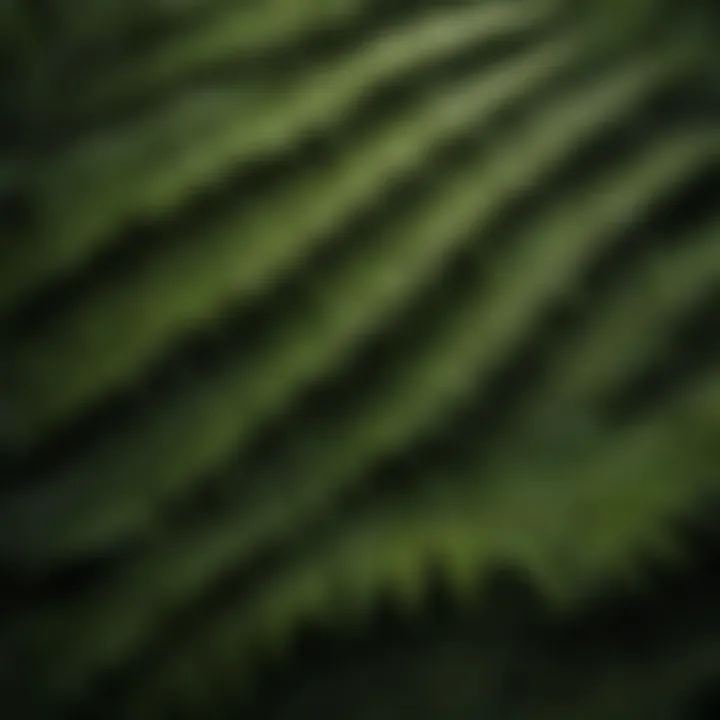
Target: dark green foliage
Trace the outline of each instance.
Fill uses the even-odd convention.
[[[720,318],[720,106],[716,7],[709,1],[522,0],[142,0],[6,2],[1,8],[0,173],[0,691],[10,720],[93,718],[440,718],[689,720],[720,715],[712,689],[720,677],[717,511],[720,458],[720,380],[717,329]]]

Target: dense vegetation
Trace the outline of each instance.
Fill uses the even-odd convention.
[[[711,0],[444,0],[6,0],[0,10],[0,679],[4,717],[14,720],[215,718],[443,718],[678,720],[720,716],[720,544],[717,531],[720,478],[720,76],[717,9]]]

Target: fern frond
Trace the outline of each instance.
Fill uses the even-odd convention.
[[[396,711],[387,697],[396,675],[356,656],[358,684],[371,683],[366,705],[317,689],[301,670],[304,632],[370,634],[385,603],[418,632],[434,622],[432,591],[439,582],[457,625],[481,618],[486,630],[451,640],[436,658],[401,652],[406,674],[429,685],[414,701],[444,717],[688,718],[718,664],[718,627],[709,610],[718,597],[704,569],[682,608],[674,605],[657,573],[690,578],[688,566],[717,545],[700,533],[716,520],[720,434],[717,325],[720,267],[717,12],[710,1],[414,0],[266,0],[99,0],[89,5],[7,2],[0,11],[0,256],[0,665],[0,691],[13,718],[159,719],[226,716],[236,701],[247,717],[276,720],[327,703],[345,718]],[[582,615],[592,627],[612,603],[649,609],[653,648],[614,648],[601,630],[584,634],[570,650],[554,643]],[[522,578],[539,613],[493,605],[493,582],[504,568]],[[295,676],[304,701],[282,700],[264,666]]]

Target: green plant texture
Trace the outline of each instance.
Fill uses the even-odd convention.
[[[711,0],[7,0],[0,7],[0,710],[8,720],[200,720],[205,718],[384,720],[700,720],[720,717],[720,332],[720,12]]]

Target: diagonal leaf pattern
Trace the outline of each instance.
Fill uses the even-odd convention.
[[[72,2],[7,3],[0,15],[3,42],[0,207],[0,583],[0,688],[13,718],[227,718],[329,717],[700,718],[718,668],[716,533],[720,427],[717,327],[720,284],[720,144],[716,36],[718,15],[708,0],[683,3],[544,0],[313,0],[101,1],[85,9]],[[375,638],[370,661],[354,639],[330,668],[306,651],[305,633],[337,645],[348,632]],[[542,615],[491,600],[502,570],[518,573]],[[637,609],[650,640],[615,638],[603,619],[617,605]],[[444,612],[432,603],[439,582],[454,629],[438,647],[426,635]],[[409,623],[428,648],[400,651],[392,637]],[[277,672],[290,676],[299,693],[278,691]],[[389,626],[381,618],[387,600],[396,615]]]

